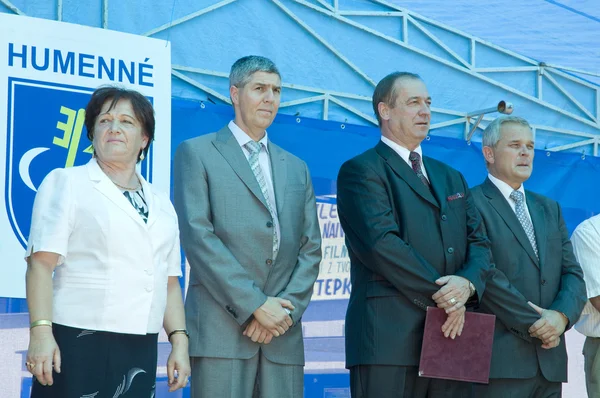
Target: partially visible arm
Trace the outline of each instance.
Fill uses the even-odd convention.
[[[172,392],[180,388],[184,388],[191,373],[188,348],[188,337],[182,333],[177,333],[170,336],[170,341],[172,348],[167,363],[167,368],[169,391]],[[167,303],[164,317],[163,326],[167,335],[176,330],[186,330],[184,307],[178,276],[169,276],[167,288]],[[177,370],[177,375],[174,374]]]
[[[53,272],[57,266],[63,263],[67,252],[69,237],[73,229],[74,219],[73,213],[75,206],[73,202],[75,196],[72,192],[70,175],[65,169],[55,169],[46,176],[38,189],[33,207],[32,218],[26,257],[27,262],[26,281],[26,293],[31,322],[42,320],[53,321]],[[30,339],[26,362],[36,365],[29,369],[40,383],[49,385],[53,383],[52,373],[53,361],[55,371],[60,373],[61,358],[59,349],[53,335],[51,326],[44,326],[40,325],[30,329]]]
[[[544,342],[543,348],[550,348],[556,345],[563,333],[576,323],[580,316],[586,301],[586,289],[583,277],[583,272],[575,257],[572,244],[568,236],[568,232],[562,216],[560,207],[557,203],[557,222],[560,230],[562,242],[562,264],[560,285],[560,289],[554,300],[548,309],[544,309],[536,306],[533,307],[541,314],[542,318],[532,325],[529,331],[532,336],[539,338]]]
[[[571,238],[574,253],[580,265],[583,272],[587,292],[587,296],[592,305],[600,312],[600,267],[597,266],[600,264],[600,233],[589,219],[576,228]]]
[[[531,325],[537,321],[540,317],[534,309],[527,304],[527,300],[524,295],[516,289],[501,270],[495,267],[493,258],[490,258],[491,264],[483,294],[478,293],[479,302],[495,315],[500,322],[512,333],[518,337],[528,342],[533,342],[528,330]],[[481,227],[484,235],[488,236],[488,228],[495,228],[491,225],[487,226],[482,218]]]
[[[202,161],[195,150],[187,141],[178,147],[174,160],[174,204],[179,219],[181,242],[193,272],[201,278],[205,287],[216,301],[232,316],[239,325],[243,325],[259,307],[267,302],[267,297],[255,283],[253,279],[216,234],[213,225],[207,172]],[[235,308],[235,312],[228,309]]]
[[[600,296],[596,296],[596,297],[589,298],[589,300],[596,310],[600,311]]]
[[[518,337],[530,343],[534,342],[529,333],[530,326],[540,319],[539,314],[531,307],[527,304],[527,300],[510,282],[504,273],[500,270],[494,267],[488,280],[486,286],[486,291],[481,300],[482,304],[495,315],[500,322],[511,332]]]
[[[301,318],[309,303],[312,295],[314,284],[318,276],[319,266],[321,259],[321,236],[318,221],[315,197],[309,171],[305,164],[306,190],[304,204],[304,208],[301,244],[294,270],[290,279],[286,287],[277,297],[289,300],[295,307],[291,312],[291,317],[295,324]]]
[[[167,293],[167,301],[163,324],[164,329],[167,334],[174,330],[185,330],[186,328],[184,308],[182,293],[179,282],[179,278],[176,276],[168,276]]]
[[[567,330],[578,321],[580,315],[587,300],[586,291],[586,286],[583,277],[583,272],[574,254],[573,247],[568,235],[568,231],[565,224],[560,207],[557,202],[557,219],[562,239],[562,272],[560,286],[560,291],[548,309],[558,311],[568,318]]]
[[[476,207],[473,197],[463,176],[461,177],[465,191],[466,220],[467,232],[467,247],[465,263],[461,269],[457,271],[455,275],[464,278],[473,284],[475,288],[477,297],[481,298],[485,292],[486,280],[488,279],[490,270],[492,266],[490,243],[485,232],[483,220]],[[468,293],[468,283],[466,287]]]
[[[26,293],[31,323],[40,320],[52,320],[53,283],[52,275],[59,259],[59,254],[48,252],[35,252],[29,256],[26,274]],[[30,339],[26,361],[35,365],[30,371],[42,385],[53,385],[52,369],[54,361],[54,370],[60,374],[61,357],[59,348],[54,338],[51,326],[42,325],[30,328]]]
[[[372,271],[385,278],[402,294],[422,309],[426,309],[420,303],[430,306],[436,306],[431,297],[440,288],[435,282],[441,275],[425,259],[400,237],[400,228],[396,221],[392,209],[391,199],[381,178],[369,165],[362,165],[355,161],[349,161],[344,164],[340,170],[337,182],[337,195],[338,211],[343,228],[346,233],[346,239],[351,249],[361,262]]]

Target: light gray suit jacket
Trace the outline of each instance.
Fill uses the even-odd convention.
[[[252,317],[252,313],[264,303],[268,296],[277,296],[290,300],[296,308],[291,314],[295,324],[285,334],[262,347],[265,356],[274,363],[304,365],[304,357],[301,317],[309,303],[321,260],[321,239],[316,210],[315,197],[308,169],[304,162],[269,141],[268,145],[280,230],[280,247],[276,260],[272,260],[272,237],[274,225],[263,195],[243,151],[229,129],[225,127],[219,131],[185,141],[177,149],[174,162],[174,201],[179,220],[182,246],[191,267],[190,283],[185,305],[187,325],[190,335],[190,356],[245,359],[253,357],[261,346],[241,334]]]

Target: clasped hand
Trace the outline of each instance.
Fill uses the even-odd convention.
[[[542,317],[529,328],[530,336],[542,340],[542,348],[549,349],[559,346],[560,341],[560,336],[563,334],[568,323],[568,319],[564,315],[557,311],[542,308],[530,302],[527,303]]]
[[[277,297],[268,297],[266,302],[253,313],[254,318],[246,328],[242,335],[249,337],[253,342],[257,342],[263,344],[269,344],[274,337],[278,337],[284,334],[293,325],[293,321],[285,309],[294,310],[293,304],[288,300]]]
[[[458,276],[450,275],[439,278],[435,283],[442,286],[432,297],[438,307],[445,310],[448,315],[446,322],[442,326],[442,331],[445,337],[449,337],[453,339],[457,336],[461,335],[464,326],[465,318],[464,318],[466,310],[465,305],[470,296],[469,281],[465,278]]]

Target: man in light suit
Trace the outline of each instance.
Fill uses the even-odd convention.
[[[229,397],[234,398],[257,397],[302,397],[304,356],[301,317],[310,300],[321,257],[321,241],[313,189],[308,169],[303,161],[273,144],[268,138],[266,130],[272,123],[280,104],[281,82],[279,71],[269,59],[257,56],[248,56],[235,61],[230,74],[230,94],[236,118],[218,132],[185,141],[177,150],[174,163],[174,200],[180,223],[182,245],[191,268],[190,284],[185,305],[192,363],[192,397]]]
[[[466,301],[483,294],[490,264],[489,243],[483,232],[481,219],[475,207],[466,182],[459,172],[436,160],[422,155],[420,144],[429,132],[431,99],[424,83],[418,75],[396,71],[379,82],[373,95],[373,107],[381,129],[382,139],[375,147],[343,164],[339,172],[337,198],[340,220],[345,232],[351,263],[352,290],[346,316],[346,365],[350,370],[350,385],[353,398],[382,398],[469,397],[471,388],[469,383],[419,377],[418,370],[427,306],[440,306],[450,314],[443,328],[445,335],[453,338],[462,331]]]
[[[531,129],[527,121],[519,117],[500,117],[488,125],[483,134],[482,149],[489,174],[485,182],[472,190],[476,205],[482,216],[492,247],[492,254],[495,265],[480,306],[481,310],[496,314],[496,323],[489,385],[474,384],[474,397],[560,397],[561,383],[567,381],[567,355],[563,333],[578,320],[586,300],[582,271],[574,256],[560,207],[556,201],[523,189],[523,183],[531,176],[534,154],[534,141]]]

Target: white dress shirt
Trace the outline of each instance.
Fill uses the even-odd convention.
[[[122,192],[104,173],[93,157],[87,165],[51,171],[39,187],[34,204],[26,258],[38,251],[52,252],[59,255],[53,278],[53,323],[84,329],[133,334],[157,333],[161,330],[167,301],[167,284],[169,276],[181,276],[181,265],[179,235],[177,216],[168,196],[157,192],[139,175],[149,212],[146,223]]]
[[[268,149],[268,135],[266,131],[264,137],[258,141],[262,145],[259,154],[259,165],[265,179],[267,190],[269,198],[264,198],[270,202],[272,208],[275,213],[274,225],[278,240],[278,244],[277,249],[279,249],[281,237],[280,227],[278,219],[277,209],[272,174],[271,164]],[[244,145],[253,139],[237,126],[234,121],[230,121],[228,126],[238,143],[241,147],[247,159],[250,157],[250,153]]]
[[[490,174],[488,174],[488,177],[493,184],[499,189],[502,195],[506,200],[515,214],[516,214],[516,204],[514,200],[509,195],[515,190],[505,182],[497,178]],[[524,201],[525,213],[531,222],[531,217],[528,208],[527,203],[527,199],[523,185],[522,185],[516,190],[523,194]]]
[[[575,255],[584,273],[584,279],[586,286],[588,298],[600,296],[600,214],[582,222],[574,231],[571,240]],[[578,322],[574,325],[575,329],[586,336],[595,337],[600,337],[600,313],[588,299]]]
[[[404,147],[398,144],[386,137],[381,136],[381,141],[388,146],[398,154],[408,165],[412,170],[412,163],[409,158],[411,151]],[[424,176],[429,182],[429,179],[422,160],[422,150],[420,145],[413,151],[420,155],[421,159],[421,169]]]

